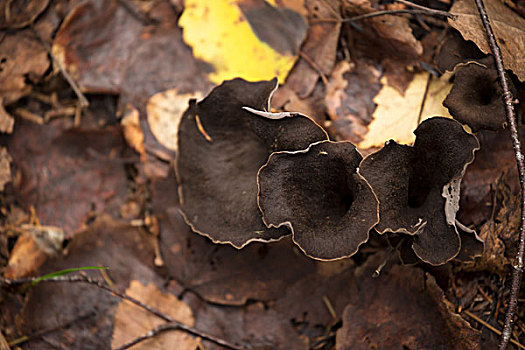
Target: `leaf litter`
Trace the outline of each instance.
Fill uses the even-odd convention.
[[[382,237],[372,229],[368,239],[351,258],[326,263],[307,258],[288,236],[271,243],[254,242],[239,250],[194,233],[184,220],[173,164],[181,154],[178,124],[193,97],[199,100],[224,79],[268,80],[277,76],[281,85],[274,95],[273,112],[301,112],[326,129],[331,140],[353,142],[363,155],[371,154],[391,139],[410,146],[414,141],[412,132],[426,118],[449,115],[442,103],[454,83],[454,65],[481,59],[488,47],[471,1],[429,2],[425,5],[457,15],[447,20],[454,29],[445,30],[446,18],[390,12],[413,9],[401,1],[390,4],[361,1],[246,1],[220,2],[237,16],[208,22],[216,31],[202,30],[205,17],[197,11],[210,4],[205,1],[56,1],[12,2],[2,4],[0,24],[7,29],[0,37],[0,147],[1,208],[0,257],[2,278],[34,277],[70,268],[108,266],[108,270],[78,271],[200,330],[240,347],[267,349],[428,348],[477,348],[493,346],[509,293],[504,280],[511,266],[519,218],[519,201],[514,160],[507,132],[477,132],[481,147],[463,178],[458,216],[462,246],[457,259],[440,266],[429,266],[412,253],[410,236]],[[1,287],[0,337],[12,348],[114,348],[154,329],[165,321],[90,284],[42,282],[34,286]],[[524,30],[518,7],[492,0],[485,2],[494,21],[507,69],[513,73],[517,96],[523,96],[520,41]],[[176,343],[178,348],[220,348],[215,342],[172,329],[151,337],[133,348],[163,348]],[[251,133],[232,123],[230,131],[211,127],[205,115],[192,125],[206,145],[234,133]],[[513,336],[514,343],[525,343],[522,309]],[[378,11],[392,11],[381,16],[351,20],[355,16],[368,16]],[[453,56],[452,63],[441,64],[444,51]],[[91,106],[82,108],[78,95],[84,94]],[[412,261],[417,266],[400,266],[397,249],[403,261]],[[484,241],[484,252],[479,256],[478,234]],[[190,39],[192,30],[205,41]],[[321,180],[333,178],[328,172]]]

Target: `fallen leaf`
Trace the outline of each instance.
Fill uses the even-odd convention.
[[[32,90],[27,81],[35,81],[45,73],[49,66],[49,62],[48,55],[44,47],[38,40],[31,30],[24,30],[11,33],[5,33],[0,47],[0,97],[5,106],[28,94]]]
[[[335,64],[341,26],[339,21],[333,22],[314,22],[309,25],[306,38],[300,50],[302,56],[295,65],[286,81],[285,87],[290,89],[296,93],[299,98],[303,99],[311,94],[318,80],[321,73],[327,76],[330,74]],[[325,19],[329,18],[340,17],[339,4],[337,0],[310,0],[306,2],[309,20],[313,22],[317,19]]]
[[[83,283],[40,283],[31,289],[27,295],[24,306],[17,319],[16,330],[19,334],[30,334],[42,329],[54,328],[58,329],[42,338],[36,338],[28,344],[30,349],[47,349],[50,343],[60,344],[63,349],[109,349],[113,330],[113,316],[120,300],[102,289]],[[66,250],[67,254],[48,259],[37,273],[41,275],[69,268],[88,266],[99,266],[110,267],[106,272],[106,283],[110,282],[113,288],[122,292],[129,286],[130,281],[137,280],[153,283],[159,287],[164,281],[155,274],[153,265],[154,255],[152,238],[139,229],[126,224],[119,223],[106,216],[101,216],[91,224],[89,228],[75,236],[68,245]],[[96,280],[105,280],[98,270],[85,270],[85,274]]]
[[[56,255],[61,249],[64,238],[64,234],[63,230],[57,227],[49,226],[40,226],[24,225],[20,228],[23,232],[19,237],[11,253],[8,264],[5,271],[5,278],[21,278],[33,275],[48,258]]]
[[[189,107],[188,103],[191,98],[199,100],[204,96],[201,92],[183,94],[179,93],[177,89],[171,89],[156,94],[151,97],[147,104],[147,117],[151,132],[162,145],[173,151],[177,151],[178,137],[178,129],[180,121],[184,112]]]
[[[377,278],[371,277],[374,270],[365,266],[360,270],[361,274],[358,285],[359,295],[356,302],[348,305],[343,315],[343,326],[337,333],[336,350],[392,349],[396,348],[413,349],[479,349],[480,334],[472,328],[469,324],[453,311],[453,306],[445,299],[443,291],[437,285],[434,278],[419,268],[395,266],[389,271],[385,271]]]
[[[20,204],[26,207],[33,205],[40,220],[44,224],[62,227],[68,239],[85,228],[86,220],[95,213],[111,213],[117,217],[120,206],[128,192],[127,188],[128,184],[124,165],[120,157],[125,147],[120,129],[116,127],[111,127],[104,130],[84,130],[78,129],[62,130],[61,123],[65,123],[66,119],[57,119],[46,125],[39,125],[22,120],[17,121],[18,129],[9,140],[8,149],[23,180],[15,188],[15,195]]]
[[[136,305],[124,300],[119,303],[114,318],[114,327],[111,345],[112,348],[117,348],[144,334],[165,322],[165,321]],[[188,305],[178,299],[174,295],[167,293],[162,293],[152,282],[144,286],[140,281],[132,280],[125,294],[171,317],[175,320],[185,324],[189,326],[193,326],[195,322],[191,310]],[[150,339],[143,341],[132,348],[136,350],[141,349],[166,349],[176,345],[176,349],[187,350],[192,350],[196,349],[198,342],[192,335],[182,331],[171,331],[164,332]]]
[[[423,103],[427,82],[430,76],[430,73],[420,73],[415,75],[413,80],[405,92],[404,96],[399,93],[398,90],[385,84],[377,96],[372,100],[378,105],[373,115],[373,119],[368,128],[368,132],[362,136],[363,140],[358,144],[358,148],[366,149],[372,147],[378,147],[382,145],[387,141],[391,139],[402,144],[412,144],[415,139],[414,130],[420,122],[434,116],[439,116],[450,117],[446,108],[442,106],[442,102],[450,90],[452,86],[445,77],[439,79],[432,77],[421,114],[421,118],[419,118],[421,107]]]
[[[212,2],[204,0],[186,0],[184,12],[179,20],[179,24],[183,29],[184,41],[193,48],[193,53],[195,57],[209,63],[215,68],[208,76],[212,82],[217,83],[237,77],[241,77],[248,80],[267,80],[277,76],[280,82],[284,82],[285,78],[297,59],[297,52],[306,32],[306,23],[301,14],[289,8],[266,2],[262,0],[216,0]],[[299,27],[290,26],[290,22]]]
[[[195,314],[197,329],[204,330],[222,339],[226,339],[231,343],[254,350],[284,349],[289,350],[308,350],[308,339],[304,336],[300,336],[289,320],[283,318],[281,314],[261,302],[254,302],[243,307],[222,307],[207,303],[192,293],[183,299],[190,305]],[[223,350],[224,348],[203,340],[203,347],[207,350]]]
[[[4,147],[0,147],[0,192],[4,190],[6,184],[12,181],[11,166],[12,159],[8,152]]]
[[[381,71],[365,61],[357,61],[354,65],[346,61],[341,61],[334,69],[328,83],[326,90],[325,102],[330,120],[328,126],[329,130],[334,131],[338,140],[346,140],[356,143],[362,141],[362,136],[366,134],[368,126],[372,120],[376,105],[373,101],[374,97],[378,94],[382,87],[380,80]]]
[[[139,111],[135,107],[130,104],[129,103],[126,107],[124,114],[121,120],[121,124],[125,140],[126,140],[127,144],[131,147],[141,155],[141,160],[144,161],[146,154],[146,150],[144,144],[144,135],[140,126],[139,119]]]
[[[503,61],[505,68],[514,72],[521,82],[525,81],[525,65],[523,64],[525,60],[525,19],[521,17],[505,5],[504,2],[497,0],[485,0],[484,3],[496,37],[501,50]],[[448,19],[449,24],[460,32],[465,40],[471,40],[486,54],[491,53],[486,34],[484,29],[476,6],[474,0],[457,0],[449,11],[457,17]]]
[[[349,30],[348,39],[348,46],[352,48],[352,52],[357,52],[359,57],[371,58],[381,63],[385,72],[386,82],[403,94],[412,79],[413,73],[406,68],[417,64],[423,52],[423,47],[420,41],[416,39],[411,28],[409,18],[391,15],[385,15],[358,21],[353,28]],[[394,3],[387,6],[379,6],[369,0],[344,1],[344,11],[345,17],[353,17],[383,10],[395,10],[404,5]]]
[[[13,132],[14,124],[15,120],[14,119],[5,109],[3,105],[3,100],[4,99],[0,98],[0,132],[2,133],[6,133],[10,134]]]
[[[181,29],[176,26],[177,14],[168,2],[164,1],[155,3],[150,10],[151,15],[157,15],[158,25],[152,26],[139,20],[134,16],[133,11],[141,12],[140,8],[133,7],[137,4],[129,1],[130,10],[123,6],[117,0],[103,1],[91,0],[80,3],[69,13],[56,34],[52,49],[54,54],[77,81],[84,92],[99,93],[121,94],[121,103],[132,102],[141,109],[147,101],[148,97],[160,91],[175,87],[184,92],[202,88],[208,84],[189,48],[183,42]]]
[[[0,4],[0,29],[17,29],[22,28],[30,24],[46,9],[49,4],[49,0],[38,0],[29,2],[21,1],[2,1]]]

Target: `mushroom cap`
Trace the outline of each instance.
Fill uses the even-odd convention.
[[[351,142],[339,142],[323,141],[311,145],[307,150],[292,152],[278,152],[271,155],[268,161],[259,171],[258,180],[259,189],[258,202],[263,215],[264,222],[270,227],[288,226],[292,231],[293,239],[306,255],[319,260],[334,260],[353,255],[361,244],[367,241],[369,231],[378,221],[378,202],[369,185],[358,172],[358,167],[362,157]]]
[[[275,114],[264,112],[269,109],[269,100],[277,85],[277,79],[253,83],[240,79],[225,81],[200,102],[190,101],[190,106],[181,119],[178,132],[178,152],[175,163],[182,212],[186,221],[194,231],[210,238],[216,243],[228,243],[239,249],[251,241],[270,241],[279,239],[290,232],[285,228],[267,228],[261,220],[261,214],[257,205],[257,173],[260,167],[265,164],[270,154],[276,151],[305,149],[312,143],[329,138],[326,132],[311,119],[301,114]],[[256,114],[243,108],[248,107],[255,111],[262,110]]]
[[[492,61],[492,56],[477,62],[473,62],[458,66],[455,71],[455,76],[453,86],[443,103],[444,106],[448,108],[449,112],[454,118],[462,123],[467,124],[475,132],[483,129],[490,130],[499,130],[503,129],[506,122],[505,108],[504,106],[502,89],[499,83],[497,72]]]
[[[460,248],[460,240],[456,227],[456,214],[459,207],[460,182],[467,165],[473,161],[475,151],[480,147],[476,137],[465,132],[460,123],[448,118],[435,117],[423,121],[415,131],[416,139],[413,147],[400,145],[392,141],[387,142],[384,148],[364,159],[360,166],[361,174],[370,184],[379,201],[380,223],[375,227],[380,233],[389,232],[405,233],[413,236],[412,249],[421,260],[434,265],[442,264],[456,256]]]

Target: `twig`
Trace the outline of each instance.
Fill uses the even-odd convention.
[[[325,19],[321,19],[311,20],[310,24],[322,23],[327,22],[343,22],[341,23],[353,22],[370,18],[388,15],[397,15],[408,14],[421,15],[434,16],[445,17],[453,19],[457,17],[454,14],[444,11],[429,9],[399,9],[397,10],[383,10],[369,13],[348,18],[338,19],[331,18]]]
[[[23,336],[19,338],[9,342],[9,346],[14,347],[22,344],[31,340],[42,336],[46,334],[54,332],[58,330],[68,328],[75,323],[87,319],[97,314],[94,312],[90,312],[85,315],[80,316],[70,321],[60,325],[51,328],[39,330],[32,334]]]
[[[422,15],[433,16],[441,16],[449,18],[456,18],[453,14],[445,11],[433,10],[432,11],[425,9],[426,10],[416,9],[400,9],[398,10],[384,10],[370,13],[356,16],[349,18],[343,19],[342,22],[349,22],[361,20],[385,15],[410,14]]]
[[[169,323],[162,324],[149,331],[144,334],[121,346],[114,350],[124,350],[129,348],[143,341],[154,337],[163,332],[170,330],[180,330],[179,324],[171,322]],[[243,349],[238,347],[235,349]],[[225,346],[228,347],[230,346]]]
[[[128,301],[138,306],[164,320],[168,322],[178,329],[202,338],[229,349],[238,350],[242,350],[243,348],[211,335],[184,324],[138,300],[130,296],[111,289],[100,281],[91,278],[85,275],[72,275],[68,276],[59,276],[39,281],[39,283],[59,282],[84,283],[95,285],[99,288],[108,292],[115,296]],[[17,279],[7,279],[0,276],[0,286],[13,286],[27,283],[31,283],[37,280],[38,277]]]
[[[518,134],[517,123],[514,111],[514,105],[512,93],[510,91],[508,81],[508,77],[506,76],[500,49],[498,45],[486,11],[482,0],[475,0],[476,5],[482,21],[492,53],[494,57],[499,79],[503,92],[507,122],[509,126],[510,131],[517,164],[521,193],[521,220],[519,232],[519,245],[513,272],[511,286],[509,305],[505,317],[505,322],[503,331],[499,345],[500,350],[506,349],[508,343],[512,333],[514,315],[516,314],[518,296],[522,279],[524,267],[525,243],[525,159],[521,149],[521,146]]]
[[[501,336],[502,332],[497,329],[474,314],[470,312],[467,310],[463,310],[462,313],[465,314],[471,318],[496,334]],[[525,349],[525,346],[520,343],[516,340],[514,339],[510,339],[510,343],[511,342],[521,349]]]
[[[430,13],[434,13],[439,16],[447,16],[444,14],[449,14],[448,12],[434,9],[430,8],[417,4],[411,2],[406,0],[395,0],[395,1],[408,6],[418,9],[426,11]]]
[[[316,63],[307,55],[302,51],[299,51],[299,56],[307,62],[318,74],[321,78],[322,81],[325,86],[328,85],[328,80],[326,76],[323,72],[322,70],[317,63]]]
[[[67,71],[60,61],[55,56],[52,52],[51,48],[47,42],[37,33],[37,31],[31,28],[35,36],[40,42],[59,69],[64,77],[67,81],[77,96],[83,108],[87,108],[89,106],[89,102],[85,96],[82,92],[79,86],[75,80],[71,76]]]

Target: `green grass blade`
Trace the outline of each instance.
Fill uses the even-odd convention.
[[[65,275],[73,272],[85,270],[104,270],[109,268],[107,267],[90,266],[87,266],[83,267],[66,269],[58,271],[36,278],[32,283],[32,285],[34,285],[44,280],[49,279],[56,277]]]

